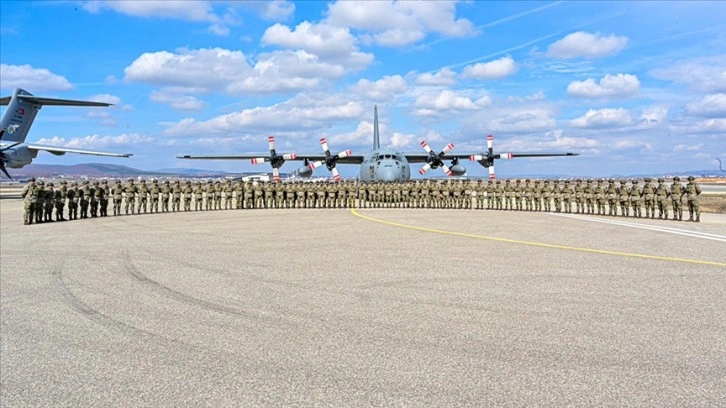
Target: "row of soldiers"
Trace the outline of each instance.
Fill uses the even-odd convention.
[[[148,183],[143,179],[138,183],[129,178],[125,185],[118,180],[111,186],[106,180],[90,182],[86,180],[81,183],[62,181],[57,188],[51,183],[30,179],[22,194],[25,204],[24,223],[52,221],[54,208],[56,221],[66,220],[63,209],[68,205],[68,219],[85,218],[106,217],[111,203],[113,215],[130,214],[203,210],[273,208],[438,208],[573,212],[577,213],[654,218],[658,208],[658,218],[669,219],[669,204],[673,211],[673,220],[682,220],[683,214],[682,198],[686,196],[691,221],[700,222],[700,210],[697,199],[702,190],[691,176],[687,185],[681,185],[679,177],[675,177],[669,188],[661,178],[655,186],[648,177],[641,188],[639,180],[620,180],[619,185],[613,180],[576,180],[572,183],[546,180],[501,180],[485,182],[481,180],[421,180],[396,183],[341,181],[336,183],[292,181],[283,183],[242,181],[169,181]]]

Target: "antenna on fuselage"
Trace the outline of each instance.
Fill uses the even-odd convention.
[[[373,139],[373,150],[378,150],[380,147],[379,133],[378,118],[377,105],[374,105],[374,118]]]

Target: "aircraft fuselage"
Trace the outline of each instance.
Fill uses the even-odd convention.
[[[368,182],[374,181],[389,182],[405,181],[410,179],[410,166],[408,161],[403,153],[387,149],[375,149],[365,155],[364,160],[361,164],[358,180]]]

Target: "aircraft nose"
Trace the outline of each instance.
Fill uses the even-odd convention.
[[[391,166],[381,165],[378,169],[376,174],[376,178],[380,181],[387,182],[391,182],[399,180],[399,173],[397,167]]]

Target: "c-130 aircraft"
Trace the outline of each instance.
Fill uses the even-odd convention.
[[[422,175],[431,169],[441,169],[448,176],[460,176],[466,174],[466,169],[459,161],[465,159],[476,162],[488,169],[490,179],[495,179],[494,163],[495,159],[510,159],[522,157],[575,156],[579,153],[506,153],[494,154],[493,149],[493,135],[487,135],[487,152],[462,153],[456,154],[450,153],[455,144],[449,144],[438,153],[431,149],[425,140],[420,143],[425,152],[421,153],[405,153],[380,147],[377,106],[374,106],[373,149],[363,155],[354,155],[351,150],[346,150],[334,155],[330,152],[326,138],[320,138],[323,154],[297,154],[293,153],[279,154],[275,148],[274,136],[268,136],[270,154],[266,156],[256,154],[236,155],[210,155],[204,156],[178,155],[178,159],[239,160],[251,160],[251,164],[271,163],[274,181],[280,181],[279,168],[287,161],[302,160],[305,164],[297,170],[298,176],[306,178],[311,177],[315,168],[324,166],[331,172],[333,179],[338,182],[341,178],[335,165],[339,164],[360,164],[358,180],[368,182],[397,182],[409,180],[411,176],[410,163],[425,163],[418,171]],[[445,165],[444,161],[450,161],[450,166]]]
[[[120,154],[90,150],[33,144],[24,142],[38,112],[43,105],[62,106],[86,106],[107,107],[112,105],[108,103],[58,99],[34,96],[25,90],[17,88],[12,96],[0,98],[0,105],[8,105],[7,110],[0,121],[0,169],[7,177],[11,178],[5,167],[20,168],[31,163],[40,151],[46,151],[55,155],[63,155],[67,153],[117,157],[130,157],[132,154]]]

